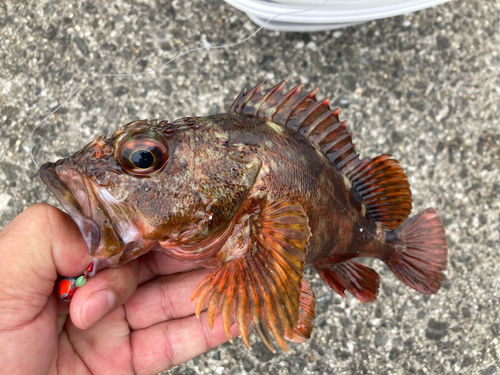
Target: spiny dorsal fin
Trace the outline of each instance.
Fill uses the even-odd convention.
[[[399,163],[388,155],[382,155],[373,159],[367,158],[361,160],[356,152],[352,139],[352,133],[348,133],[346,129],[346,121],[340,122],[338,117],[339,109],[332,111],[329,107],[329,97],[319,102],[316,98],[317,88],[304,95],[300,94],[302,83],[285,93],[283,91],[286,81],[281,82],[262,95],[261,91],[264,81],[247,92],[243,91],[236,99],[228,112],[258,117],[268,120],[285,127],[294,133],[299,133],[305,137],[329,159],[352,183],[352,187],[362,199],[366,207],[367,216],[376,221],[386,230],[394,230],[411,214],[412,200],[407,178]]]

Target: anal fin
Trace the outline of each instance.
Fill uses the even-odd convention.
[[[253,329],[269,349],[275,351],[270,340],[270,333],[275,338],[276,342],[284,351],[288,352],[285,337],[295,337],[294,328],[300,329],[307,334],[308,324],[302,328],[297,328],[300,315],[302,283],[303,267],[308,242],[311,234],[307,217],[300,205],[282,200],[266,206],[259,214],[242,214],[235,224],[235,230],[222,249],[220,255],[223,264],[196,287],[192,295],[192,300],[197,299],[196,314],[207,308],[208,322],[211,328],[216,317],[221,313],[224,331],[231,342],[230,328],[232,323],[237,322],[244,344],[251,350],[249,335]],[[307,289],[307,294],[304,299],[311,298],[311,291]],[[311,302],[306,300],[307,308],[311,307]]]
[[[285,339],[291,342],[302,343],[306,342],[306,340],[310,338],[314,325],[316,316],[315,312],[316,304],[315,295],[310,283],[304,279],[302,281],[302,288],[300,298],[300,302],[299,319],[298,324],[294,327],[292,336],[285,335]]]
[[[380,283],[379,276],[374,270],[366,266],[351,260],[332,264],[324,268],[318,268],[316,269],[323,282],[344,298],[346,297],[345,290],[349,291],[352,295],[360,301],[366,303],[372,302],[376,300]]]

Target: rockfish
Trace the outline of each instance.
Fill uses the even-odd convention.
[[[339,110],[330,110],[328,99],[316,101],[317,88],[302,96],[300,84],[284,94],[282,82],[262,95],[262,82],[236,98],[228,113],[202,117],[186,117],[175,121],[141,120],[123,126],[110,137],[100,136],[71,157],[42,165],[41,178],[76,222],[94,260],[94,273],[104,268],[120,266],[150,251],[161,251],[170,258],[214,268],[214,272],[193,290],[197,315],[207,307],[209,325],[222,313],[223,328],[231,341],[230,325],[238,324],[243,342],[250,348],[249,335],[254,330],[273,352],[270,334],[282,349],[288,351],[286,341],[303,342],[310,337],[315,317],[315,295],[304,275],[304,267],[313,267],[325,283],[344,298],[346,290],[363,303],[377,299],[380,276],[372,269],[353,260],[358,257],[373,257],[382,260],[403,283],[424,294],[436,293],[442,284],[447,263],[447,241],[442,222],[436,210],[429,208],[411,218],[412,199],[408,180],[401,166],[389,155],[360,159],[344,122],[339,121]]]

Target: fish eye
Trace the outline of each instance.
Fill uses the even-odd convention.
[[[168,158],[168,149],[161,136],[153,132],[136,132],[127,136],[120,145],[118,151],[118,158],[124,170],[129,173],[135,175],[147,175],[162,169]]]
[[[134,151],[130,157],[129,160],[134,166],[140,169],[147,169],[151,167],[155,164],[155,158],[154,154],[151,152],[152,151],[139,149],[139,150]]]

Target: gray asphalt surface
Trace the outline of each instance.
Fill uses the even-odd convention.
[[[441,213],[449,239],[449,266],[445,283],[438,295],[423,296],[400,283],[380,261],[369,262],[381,276],[382,285],[378,301],[367,305],[335,295],[311,272],[318,301],[316,327],[311,339],[304,345],[291,345],[292,355],[272,354],[255,339],[253,352],[247,350],[239,339],[166,372],[170,374],[468,374],[492,375],[500,373],[500,222],[500,4],[495,0],[458,0],[432,9],[336,31],[305,34],[285,34],[265,30],[244,44],[228,49],[194,52],[145,77],[96,79],[83,86],[81,91],[36,131],[33,149],[39,164],[72,154],[100,134],[113,132],[119,125],[141,118],[175,119],[179,117],[209,114],[226,111],[240,90],[266,78],[270,85],[287,78],[290,88],[301,80],[307,88],[320,87],[319,97],[331,96],[332,107],[341,106],[341,119],[348,119],[358,151],[365,157],[391,152],[408,173],[414,197],[414,213],[431,206]],[[257,28],[240,12],[221,1],[82,1],[2,1],[0,5],[0,228],[29,205],[44,201],[59,206],[38,177],[38,173],[28,156],[28,135],[36,123],[57,106],[90,74],[139,72],[156,67],[189,48],[235,42],[252,33]]]

